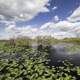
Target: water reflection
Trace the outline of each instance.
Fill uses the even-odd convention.
[[[80,52],[76,51],[75,54],[68,51],[65,47],[66,46],[68,46],[72,44],[62,45],[64,44],[59,45],[61,44],[52,46],[51,52],[50,55],[51,62],[49,63],[50,65],[61,66],[62,65],[62,61],[67,60],[76,66],[78,66],[76,65],[80,66]],[[70,53],[71,53],[71,54],[70,55]]]
[[[36,49],[37,53],[39,51],[46,51],[46,49],[48,54],[49,54],[48,58],[50,59],[49,66],[63,66],[62,61],[67,60],[73,64],[75,65],[79,65],[80,67],[80,52],[78,51],[77,50],[75,54],[72,53],[71,55],[70,52],[64,47],[74,45],[72,44],[57,44],[55,45],[49,45],[45,46],[41,45],[34,45],[28,48],[32,48]],[[4,59],[9,59],[7,58],[12,59],[17,59],[21,58],[22,55],[19,53],[14,53],[16,54],[12,53],[14,54],[10,53],[12,54],[7,54],[5,55],[4,53],[0,53],[0,60],[1,58]],[[36,56],[36,52],[34,53]],[[33,55],[34,54],[31,55],[32,57]],[[40,54],[41,54],[41,53],[40,52]],[[43,53],[42,52],[42,54],[43,54]]]

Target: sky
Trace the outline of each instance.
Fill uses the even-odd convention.
[[[36,37],[37,36],[51,36],[55,38],[60,39],[67,38],[80,37],[80,0],[0,0],[0,39],[7,39],[14,38],[22,36],[28,36],[32,38]]]

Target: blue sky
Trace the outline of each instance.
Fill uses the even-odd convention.
[[[49,8],[50,12],[42,13],[40,13],[35,17],[31,20],[29,21],[25,21],[23,22],[19,21],[17,22],[17,26],[20,25],[18,26],[29,25],[30,24],[31,25],[35,25],[39,27],[41,27],[37,25],[42,25],[47,22],[52,21],[54,16],[57,15],[60,19],[61,20],[65,20],[66,18],[66,17],[70,16],[75,9],[80,6],[80,0],[51,0],[49,2],[50,4],[51,5],[47,7]],[[57,7],[58,8],[54,10],[52,9],[53,7]]]
[[[46,29],[48,25],[49,27],[48,26],[50,33],[51,34],[55,34],[53,33],[58,34],[54,32],[58,31],[61,32],[62,35],[64,32],[64,37],[66,33],[64,30],[68,28],[69,27],[75,26],[77,27],[79,26],[76,26],[80,24],[78,21],[79,21],[80,21],[80,15],[79,15],[80,13],[78,14],[75,13],[79,12],[80,6],[80,0],[42,0],[44,1],[40,0],[36,1],[37,0],[11,0],[13,1],[9,0],[1,0],[0,3],[0,34],[2,35],[7,34],[7,35],[9,36],[13,35],[13,33],[17,34],[17,33],[21,33],[18,31],[24,32],[25,28],[26,28],[26,30],[25,32],[29,32],[27,30],[27,26],[28,28],[28,29],[32,31],[36,31],[36,34],[45,34],[47,35],[47,30]],[[77,15],[78,15],[78,19],[79,20],[75,22],[73,21],[72,23],[73,17]],[[75,33],[70,32],[70,29],[67,31],[67,33],[68,31],[71,36],[74,36],[71,34],[77,34]],[[61,26],[64,26],[65,24],[67,28],[63,29],[59,27]],[[46,31],[40,30],[41,27],[45,27],[45,29]],[[9,29],[11,29],[11,31],[9,32],[6,31],[7,27]],[[58,28],[53,26],[59,25]],[[50,26],[54,27],[55,28],[50,28]],[[75,31],[76,30],[71,30],[71,31]],[[38,31],[42,31],[40,32],[38,33]],[[30,34],[32,33],[28,34],[28,35],[32,35]],[[24,34],[27,35],[27,34],[28,33]],[[11,35],[9,35],[8,34],[12,34]],[[56,28],[58,29],[53,29]],[[14,32],[18,32],[16,33]],[[45,33],[42,33],[43,32]]]

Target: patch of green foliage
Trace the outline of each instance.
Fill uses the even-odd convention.
[[[59,66],[57,67],[53,66],[49,66],[48,64],[50,60],[49,58],[48,60],[48,56],[50,52],[50,46],[48,46],[52,43],[62,42],[63,41],[54,40],[53,42],[53,39],[43,39],[45,40],[41,39],[41,41],[38,37],[37,43],[40,44],[47,45],[45,46],[44,47],[40,45],[37,49],[35,48],[31,48],[30,45],[31,47],[30,39],[26,40],[27,39],[19,39],[15,40],[3,41],[0,42],[0,55],[3,54],[7,54],[12,55],[13,53],[20,55],[19,57],[14,59],[15,58],[9,58],[11,57],[4,59],[5,58],[1,59],[0,60],[0,80],[79,80],[80,78],[80,68],[79,66],[75,66],[70,63],[67,61],[63,61],[64,66]],[[34,42],[36,42],[36,40],[31,41]],[[73,41],[68,41],[71,42]],[[76,47],[78,47],[77,45]]]
[[[80,38],[66,38],[62,40],[62,42],[66,42],[67,44],[67,42],[72,43],[80,44]]]
[[[48,63],[50,60],[48,58],[48,54],[49,50],[47,49],[50,47],[46,47],[42,49],[41,50],[41,51],[34,49],[28,48],[30,49],[25,49],[25,50],[24,54],[22,51],[21,57],[17,60],[18,59],[0,59],[0,80],[74,80],[78,79],[78,78],[80,75],[80,67],[75,67],[67,61],[65,61],[61,62],[65,65],[63,66],[56,67],[54,66],[49,66]],[[72,74],[74,73],[77,75]]]
[[[23,57],[23,59],[22,57],[19,61],[13,60],[0,60],[0,80],[76,80],[80,75],[80,67],[73,67],[73,65],[71,65],[71,64],[67,62],[62,62],[64,63],[64,67],[57,67],[51,66],[53,67],[45,66],[45,64],[43,63],[47,62],[41,59],[37,59],[35,60]],[[74,73],[74,71],[76,75],[71,74]]]

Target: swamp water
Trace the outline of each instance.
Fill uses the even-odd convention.
[[[50,59],[51,59],[50,65],[61,66],[63,64],[61,62],[65,60],[66,60],[75,65],[76,66],[80,66],[80,50],[72,51],[72,52],[66,49],[66,47],[69,47],[74,44],[56,44],[58,45],[53,45],[51,49]]]
[[[42,45],[36,46],[32,46],[28,48],[26,47],[22,47],[16,52],[12,47],[11,52],[11,53],[0,52],[0,80],[80,80],[80,61],[79,63],[80,59],[80,55],[79,50],[78,50],[74,52],[69,52],[71,51],[67,50],[67,47],[72,46],[74,45],[72,44],[55,44],[57,45],[43,46]],[[15,53],[12,53],[13,52]]]
[[[49,64],[49,66],[63,66],[62,61],[68,61],[74,65],[76,66],[80,66],[80,50],[78,50],[74,52],[71,52],[65,48],[68,47],[72,45],[75,45],[73,44],[69,44],[66,43],[62,44],[58,44],[54,45],[50,46],[52,45],[48,46],[47,47],[48,50],[49,48],[48,57],[50,59]],[[0,59],[17,59],[18,61],[19,57],[20,59],[22,54],[16,53],[8,54],[0,53]],[[30,47],[32,49],[36,49],[38,51],[42,51],[43,47],[42,45],[39,46],[35,45],[37,46],[32,45],[34,46]],[[34,52],[35,56],[36,54]],[[32,57],[33,55],[34,54],[31,55]],[[43,54],[43,53],[42,52],[42,54]]]

